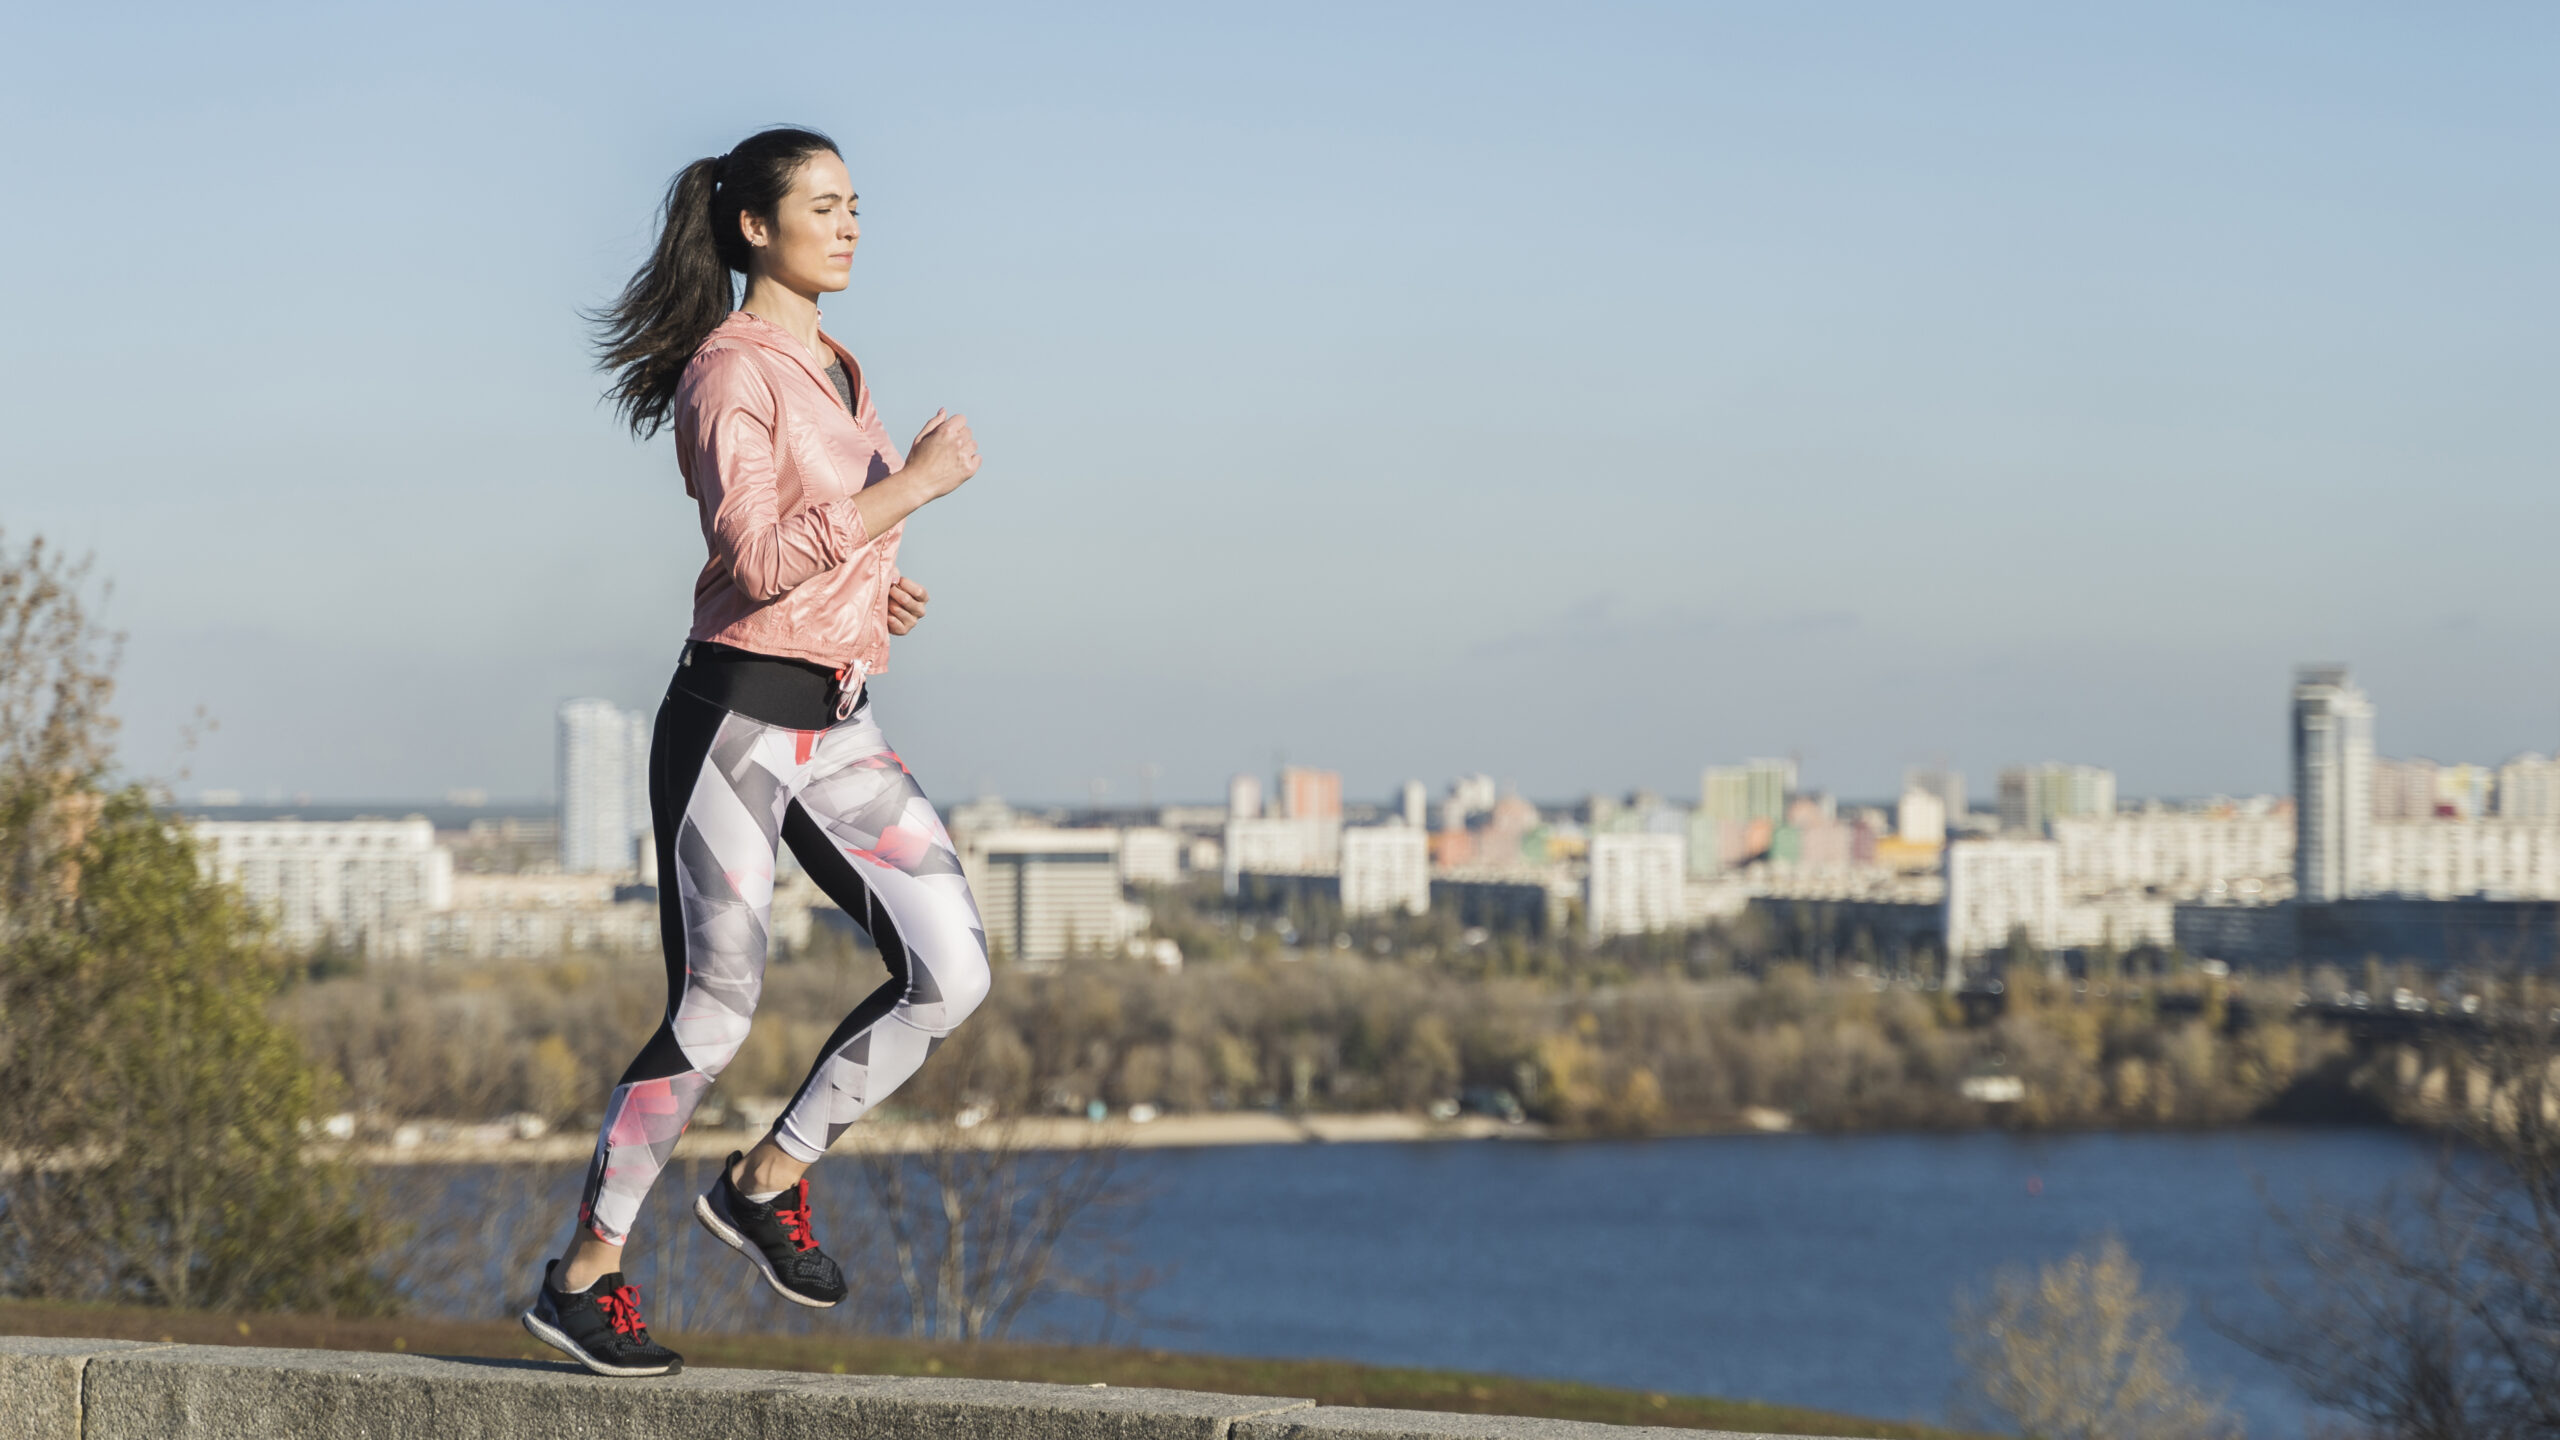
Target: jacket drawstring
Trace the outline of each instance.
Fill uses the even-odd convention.
[[[840,722],[849,717],[859,701],[869,668],[868,661],[858,658],[835,673],[839,684],[839,693],[834,717]]]

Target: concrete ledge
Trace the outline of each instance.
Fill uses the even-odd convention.
[[[1525,1417],[1346,1407],[1315,1407],[1307,1410],[1243,1420],[1233,1427],[1232,1440],[1777,1440],[1781,1437],[1653,1426],[1633,1426]]]
[[[0,1440],[391,1440],[395,1437],[662,1437],[672,1440],[800,1440],[810,1437],[860,1437],[864,1440],[1351,1440],[1618,1440],[1675,1436],[1701,1440],[1706,1432],[1424,1412],[1318,1407],[1309,1401],[1166,1390],[1083,1387],[958,1379],[842,1376],[705,1368],[664,1379],[610,1381],[563,1363],[340,1351],[287,1350],[0,1336]]]
[[[608,1381],[562,1366],[523,1361],[203,1346],[169,1346],[90,1359],[84,1375],[81,1430],[60,1432],[87,1440],[138,1440],[145,1436],[251,1440],[255,1437],[438,1437],[714,1435],[725,1427],[733,1434],[784,1440],[851,1433],[852,1401],[874,1381],[710,1369],[661,1381]]]
[[[81,1433],[83,1385],[86,1365],[95,1357],[158,1347],[145,1342],[38,1337],[0,1337],[0,1437],[50,1440],[56,1436],[78,1437]]]

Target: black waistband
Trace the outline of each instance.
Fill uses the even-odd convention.
[[[670,689],[759,721],[785,729],[824,730],[837,723],[839,688],[833,670],[813,662],[763,655],[712,642],[687,641]]]

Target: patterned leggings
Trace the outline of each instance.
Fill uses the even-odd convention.
[[[602,1240],[621,1244],[701,1097],[743,1044],[759,997],[766,959],[777,842],[786,843],[817,885],[872,936],[891,978],[852,1009],[828,1040],[771,1133],[778,1147],[803,1162],[815,1162],[845,1129],[902,1084],[985,997],[991,984],[984,931],[948,833],[922,791],[874,722],[868,694],[849,717],[824,730],[795,730],[764,723],[677,689],[662,704],[652,744],[649,779],[660,883],[661,920],[670,991],[666,1017],[611,1094],[581,1200],[580,1221]]]

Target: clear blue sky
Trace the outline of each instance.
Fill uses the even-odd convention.
[[[126,631],[127,764],[171,775],[183,717],[202,703],[221,725],[185,762],[195,785],[345,797],[550,791],[552,706],[577,693],[653,705],[683,631],[701,540],[665,443],[632,443],[600,403],[576,309],[608,297],[640,256],[667,176],[766,122],[814,123],[843,141],[866,211],[854,287],[827,305],[902,441],[939,404],[972,414],[989,460],[977,481],[915,522],[906,562],[936,601],[879,691],[891,736],[938,795],[1110,796],[1201,796],[1274,755],[1340,767],[1355,795],[1482,768],[1545,797],[1646,784],[1688,795],[1702,761],[1800,750],[1811,783],[1879,795],[1907,764],[1945,755],[1986,785],[2000,763],[2053,758],[2115,765],[2129,794],[2281,788],[2289,665],[2345,658],[2375,694],[2386,751],[2481,759],[2560,744],[2560,85],[2560,9],[2541,5],[1774,4],[1643,7],[710,7],[14,7],[0,24],[5,347],[0,525],[94,552]]]

